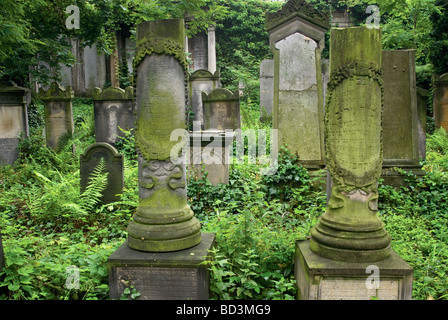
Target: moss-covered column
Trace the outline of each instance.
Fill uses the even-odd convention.
[[[161,20],[142,23],[137,26],[137,45],[134,63],[136,92],[136,111],[135,136],[139,157],[139,205],[128,228],[128,243],[130,247],[138,250],[154,252],[166,252],[186,249],[201,242],[200,225],[187,203],[186,176],[186,165],[184,159],[180,162],[181,154],[174,160],[170,155],[179,141],[170,141],[171,133],[177,129],[186,129],[186,110],[188,95],[186,76],[187,68],[183,44],[185,37],[183,20]]]
[[[330,80],[328,84],[325,121],[325,136],[327,165],[333,181],[332,191],[325,213],[311,232],[310,248],[314,252],[323,257],[335,260],[356,262],[377,261],[387,258],[390,253],[390,238],[377,214],[378,206],[378,180],[381,174],[382,164],[382,117],[383,91],[381,67],[381,29],[356,28],[335,28],[331,30],[330,50]]]

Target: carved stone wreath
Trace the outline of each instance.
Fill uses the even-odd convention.
[[[335,115],[329,115],[334,111],[332,107],[332,96],[335,90],[343,81],[357,77],[362,77],[369,78],[375,81],[379,87],[381,92],[381,129],[382,127],[382,113],[384,97],[383,98],[384,87],[383,89],[382,71],[374,63],[367,63],[360,61],[355,61],[344,66],[332,73],[327,88],[326,104],[325,127],[325,142],[326,146],[325,150],[327,162],[327,166],[330,172],[335,185],[340,186],[341,190],[349,192],[354,189],[370,190],[370,187],[376,184],[381,174],[382,168],[382,141],[380,144],[380,153],[377,159],[372,166],[374,169],[366,172],[362,178],[357,177],[349,170],[343,168],[332,153],[330,146],[331,141],[328,141],[330,125],[329,123],[330,117]]]

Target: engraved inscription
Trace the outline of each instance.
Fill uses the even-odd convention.
[[[377,106],[381,105],[381,94],[380,89],[373,79],[360,77],[355,77],[344,81],[332,92],[331,103],[329,110],[335,116],[329,117],[328,124],[328,142],[329,153],[338,165],[338,169],[346,173],[344,179],[346,184],[353,185],[357,185],[377,170],[378,163],[381,161],[381,112],[378,112]],[[357,101],[358,105],[354,108],[351,101]]]
[[[136,267],[116,267],[115,271],[119,284],[119,294],[123,293],[127,286],[133,285],[140,294],[139,298],[143,300],[161,299],[180,300],[197,299],[198,293],[198,269],[186,268]]]
[[[373,298],[377,298],[381,300],[398,300],[399,296],[399,287],[400,281],[391,279],[389,280],[381,280],[379,289],[368,289],[366,286],[365,279],[325,279],[321,281],[320,294],[320,299],[325,300],[369,300]]]

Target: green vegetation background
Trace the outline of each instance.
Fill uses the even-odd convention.
[[[3,281],[0,288],[0,299],[108,299],[107,257],[126,239],[126,228],[138,203],[137,171],[134,142],[129,132],[118,148],[125,156],[125,187],[120,201],[104,206],[98,203],[101,191],[105,188],[105,175],[99,167],[85,193],[79,192],[79,156],[94,140],[93,105],[90,99],[77,98],[74,103],[75,134],[65,136],[57,151],[46,148],[43,136],[43,106],[37,100],[29,110],[31,136],[21,142],[21,160],[17,168],[0,168],[0,227],[3,237],[6,267],[2,273]],[[189,201],[205,232],[216,232],[215,260],[210,263],[212,299],[293,299],[296,295],[293,273],[294,242],[305,238],[325,208],[326,192],[315,188],[306,171],[286,149],[280,155],[279,171],[273,176],[259,175],[260,164],[248,162],[232,166],[229,185],[212,186],[204,180],[190,180],[188,186]],[[407,176],[409,186],[398,190],[381,185],[379,214],[391,236],[393,249],[414,268],[413,298],[420,299],[448,299],[448,229],[448,136],[443,130],[433,132],[431,104],[429,100],[427,158],[423,163],[427,176],[418,179],[411,174]],[[235,90],[241,81],[245,88],[242,100],[243,129],[270,128],[270,122],[259,122],[259,62],[271,57],[264,25],[264,13],[277,10],[281,4],[255,0],[242,1],[214,1],[227,9],[225,16],[221,8],[211,12],[220,17],[217,22],[217,56],[223,86]],[[443,1],[424,0],[403,2],[406,6],[396,6],[394,1],[381,0],[383,44],[386,49],[417,48],[417,74],[419,86],[431,90],[431,74],[447,72],[445,55],[447,14]],[[25,81],[29,66],[36,62],[36,52],[59,52],[59,55],[47,55],[58,63],[68,57],[63,54],[62,43],[49,41],[62,30],[50,34],[47,29],[63,20],[48,13],[50,19],[37,30],[39,14],[26,21],[28,10],[42,12],[48,1],[40,0],[27,7],[20,1],[19,9],[5,6],[5,13],[14,9],[21,18],[11,22],[8,15],[1,16],[6,27],[0,33],[0,49],[0,76]],[[108,31],[122,24],[131,16],[136,22],[151,13],[153,18],[175,17],[181,9],[172,6],[171,1],[153,1],[127,15],[111,5],[119,5],[119,0],[109,2],[112,7],[103,8],[102,18],[94,5],[101,0],[87,2],[86,12],[92,15],[92,25],[83,31],[86,39],[99,38],[106,51],[110,44]],[[365,5],[373,1],[353,1],[338,1],[348,5],[360,23],[365,18]],[[66,270],[71,265],[79,267],[80,274],[79,289],[68,289],[65,284],[70,275]],[[55,75],[41,70],[40,77],[49,81]],[[139,293],[129,290],[122,298],[135,298]],[[178,1],[184,7],[205,1]],[[327,5],[325,1],[311,1],[318,7]],[[100,18],[108,20],[108,25],[98,26]],[[21,47],[19,51],[7,51],[15,45]],[[55,2],[63,9],[65,4],[63,0]],[[95,29],[101,31],[99,36],[92,33]],[[139,1],[126,1],[133,5]]]

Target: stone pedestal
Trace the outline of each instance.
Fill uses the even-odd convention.
[[[411,267],[392,250],[388,258],[380,261],[360,263],[337,261],[324,258],[312,252],[309,246],[309,241],[297,241],[295,252],[295,274],[296,284],[298,291],[298,299],[305,300],[369,300],[373,299],[386,300],[411,300],[412,290],[413,271]]]
[[[207,179],[215,186],[221,183],[227,184],[229,181],[229,165],[232,158],[230,152],[232,149],[235,133],[233,132],[215,131],[190,132],[189,165],[189,178],[196,177],[202,178],[202,168],[208,173]]]
[[[202,263],[208,259],[210,255],[209,250],[214,246],[215,235],[210,233],[203,233],[201,243],[191,248],[179,251],[163,253],[142,252],[132,249],[128,246],[127,241],[116,251],[108,259],[110,295],[110,299],[119,299],[122,295],[125,289],[132,286],[140,293],[139,300],[204,300],[209,298],[209,272],[206,265]]]

